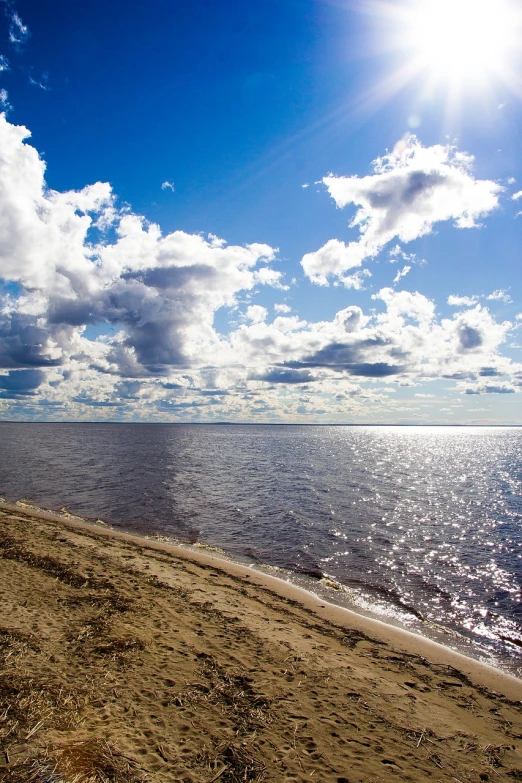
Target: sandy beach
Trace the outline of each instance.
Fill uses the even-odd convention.
[[[0,622],[0,780],[9,783],[76,783],[117,782],[196,783],[255,781],[326,781],[337,783],[506,781],[522,780],[522,682],[417,637],[332,606],[281,581],[204,552],[194,552],[67,519],[36,514],[25,508],[0,505],[0,581],[2,614]]]

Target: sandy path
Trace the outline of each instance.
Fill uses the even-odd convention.
[[[440,649],[431,663],[413,651],[413,641],[406,652],[356,626],[339,625],[266,586],[255,572],[202,558],[198,563],[139,539],[39,517],[0,506],[0,764],[0,780],[12,783],[75,783],[101,781],[207,782],[257,781],[329,781],[337,783],[492,781],[522,781],[522,714],[519,681],[498,678],[504,696],[487,690],[479,669],[468,668],[467,675],[444,662]]]

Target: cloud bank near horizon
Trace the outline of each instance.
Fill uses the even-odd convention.
[[[398,386],[416,385],[435,380],[452,381],[462,394],[513,393],[522,387],[522,367],[501,354],[501,348],[514,327],[509,321],[498,321],[477,297],[453,297],[451,305],[462,308],[450,318],[439,318],[434,302],[420,293],[385,287],[372,294],[376,307],[369,314],[353,304],[343,308],[329,320],[311,322],[298,317],[285,302],[277,305],[272,319],[267,308],[253,301],[264,286],[283,292],[290,290],[274,248],[262,243],[231,245],[221,238],[175,231],[164,235],[159,227],[119,203],[109,183],[96,182],[77,191],[57,192],[46,187],[44,161],[27,141],[30,131],[9,121],[0,114],[0,279],[4,281],[0,305],[0,411],[16,410],[22,403],[32,416],[92,417],[96,408],[98,415],[151,418],[295,420],[304,417],[363,415],[373,408],[394,413],[393,393]],[[348,287],[361,288],[367,269],[346,277],[345,272],[376,256],[392,239],[406,242],[430,232],[438,221],[452,221],[459,228],[471,228],[498,206],[502,188],[494,182],[472,178],[470,157],[448,146],[425,148],[412,136],[391,153],[373,162],[374,174],[367,177],[326,177],[323,181],[339,208],[354,203],[358,208],[352,223],[360,238],[346,245],[335,240],[303,258],[303,270],[310,281],[323,284],[335,275]],[[217,311],[229,312],[229,330],[217,330]],[[395,284],[411,270],[407,266],[395,275]],[[494,292],[487,299],[500,300],[506,292]]]

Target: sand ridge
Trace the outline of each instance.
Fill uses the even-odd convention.
[[[0,506],[0,667],[0,781],[71,783],[103,781],[155,782],[328,781],[335,783],[375,783],[382,781],[522,781],[522,711],[517,688],[510,692],[509,679],[503,679],[505,694],[493,693],[479,679],[434,655],[432,662],[411,647],[402,650],[366,626],[340,625],[267,586],[255,573],[210,559],[183,557],[150,542]]]

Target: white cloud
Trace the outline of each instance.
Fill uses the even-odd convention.
[[[9,31],[9,41],[15,46],[19,46],[25,43],[30,36],[30,32],[27,26],[23,22],[17,12],[11,12],[9,15],[10,20]]]
[[[501,301],[507,304],[513,301],[511,297],[506,290],[498,289],[487,295],[462,296],[456,295],[450,295],[447,300],[448,305],[457,307],[464,306],[472,306],[477,304],[481,298],[491,301]]]
[[[176,231],[163,237],[159,228],[136,215],[117,211],[109,184],[98,182],[81,190],[59,193],[45,188],[44,166],[35,149],[23,141],[29,134],[25,128],[13,125],[0,115],[0,143],[3,153],[0,163],[0,276],[21,285],[28,293],[7,310],[3,333],[4,366],[65,362],[68,341],[88,323],[110,323],[122,328],[96,362],[100,370],[131,375],[164,373],[167,366],[192,363],[195,357],[212,360],[221,340],[213,328],[214,312],[222,306],[233,307],[238,292],[252,290],[257,284],[280,285],[281,274],[265,266],[274,258],[274,250],[267,245],[229,246],[222,240]],[[87,233],[105,217],[116,226],[116,241],[107,241],[101,236],[98,243],[87,240]],[[17,308],[28,299],[32,304],[32,315]],[[90,341],[83,341],[82,352],[88,350]],[[259,271],[256,267],[261,261],[265,264]],[[38,352],[30,357],[28,350]]]
[[[512,200],[520,200],[518,199],[522,198],[522,190],[519,191],[515,193],[511,196]]]
[[[4,110],[5,111],[9,111],[10,108],[12,108],[9,103],[8,94],[7,90],[5,88],[1,88],[0,91],[0,105]]]
[[[289,289],[288,285],[283,284],[282,280],[283,276],[281,272],[270,267],[264,266],[255,271],[254,274],[255,281],[284,291]],[[277,252],[277,248],[273,252]]]
[[[173,192],[175,192],[175,187],[174,183],[167,180],[162,183],[161,188],[163,190],[169,189]]]
[[[401,260],[412,263],[416,262],[416,253],[407,253],[401,248],[399,244],[396,244],[388,253],[388,259],[390,263],[396,263]]]
[[[496,290],[486,297],[487,300],[494,300],[501,301],[507,304],[513,301],[510,295],[506,291],[502,289]]]
[[[393,284],[397,283],[411,271],[411,266],[407,265],[405,265],[402,270],[399,270],[395,276],[394,281],[393,279]]]
[[[425,147],[412,134],[397,144],[393,152],[373,161],[374,174],[365,177],[329,175],[322,180],[339,209],[353,203],[358,208],[350,226],[359,230],[359,239],[346,244],[336,239],[329,240],[320,250],[305,255],[301,262],[306,275],[315,283],[326,286],[329,276],[340,276],[346,270],[360,266],[365,260],[376,256],[386,244],[395,238],[405,243],[430,233],[437,222],[452,220],[457,228],[477,228],[479,219],[497,208],[499,195],[503,188],[492,180],[476,180],[471,173],[472,156],[457,151],[453,145]]]
[[[8,60],[5,56],[6,55],[0,55],[0,72],[3,72],[9,70],[10,68]]]
[[[269,323],[267,308],[249,302],[261,284],[282,288],[281,273],[271,267],[276,251],[264,243],[230,247],[223,239],[177,231],[164,235],[158,226],[127,210],[120,209],[108,183],[95,183],[78,191],[58,192],[46,188],[44,163],[27,141],[27,129],[10,124],[3,114],[0,119],[0,277],[19,285],[21,292],[0,297],[0,398],[5,399],[41,399],[75,417],[85,410],[110,411],[122,405],[136,416],[193,416],[250,418],[253,409],[271,416],[280,416],[312,388],[332,401],[340,391],[353,398],[376,401],[392,381],[409,386],[428,380],[444,378],[492,393],[522,369],[499,352],[513,325],[496,321],[485,307],[477,306],[445,319],[438,318],[434,302],[419,293],[385,288],[373,295],[376,310],[368,314],[353,305],[341,309],[331,320],[308,322],[290,313],[289,305],[275,304],[276,317]],[[229,331],[215,329],[215,313],[237,308],[245,302],[246,316]],[[356,288],[369,273],[361,268],[351,278]],[[104,327],[103,337],[87,338],[90,326]],[[346,286],[351,276],[339,275]]]
[[[313,283],[324,286],[328,286],[328,275],[334,275],[341,276],[343,272],[353,267],[361,266],[362,260],[362,256],[356,258],[348,246],[342,241],[335,239],[331,239],[321,248],[317,251],[305,254],[302,259],[301,264],[306,274]]]
[[[344,287],[348,289],[360,290],[364,290],[364,285],[363,285],[365,277],[371,277],[372,273],[368,269],[363,269],[356,272],[351,275],[345,275],[339,278]]]
[[[447,300],[448,305],[457,307],[464,306],[472,306],[477,304],[479,298],[477,296],[467,297],[469,296],[450,295]]]
[[[252,305],[247,308],[246,313],[246,318],[250,321],[255,324],[261,323],[265,321],[267,317],[268,313],[267,309],[265,307],[258,305]]]

